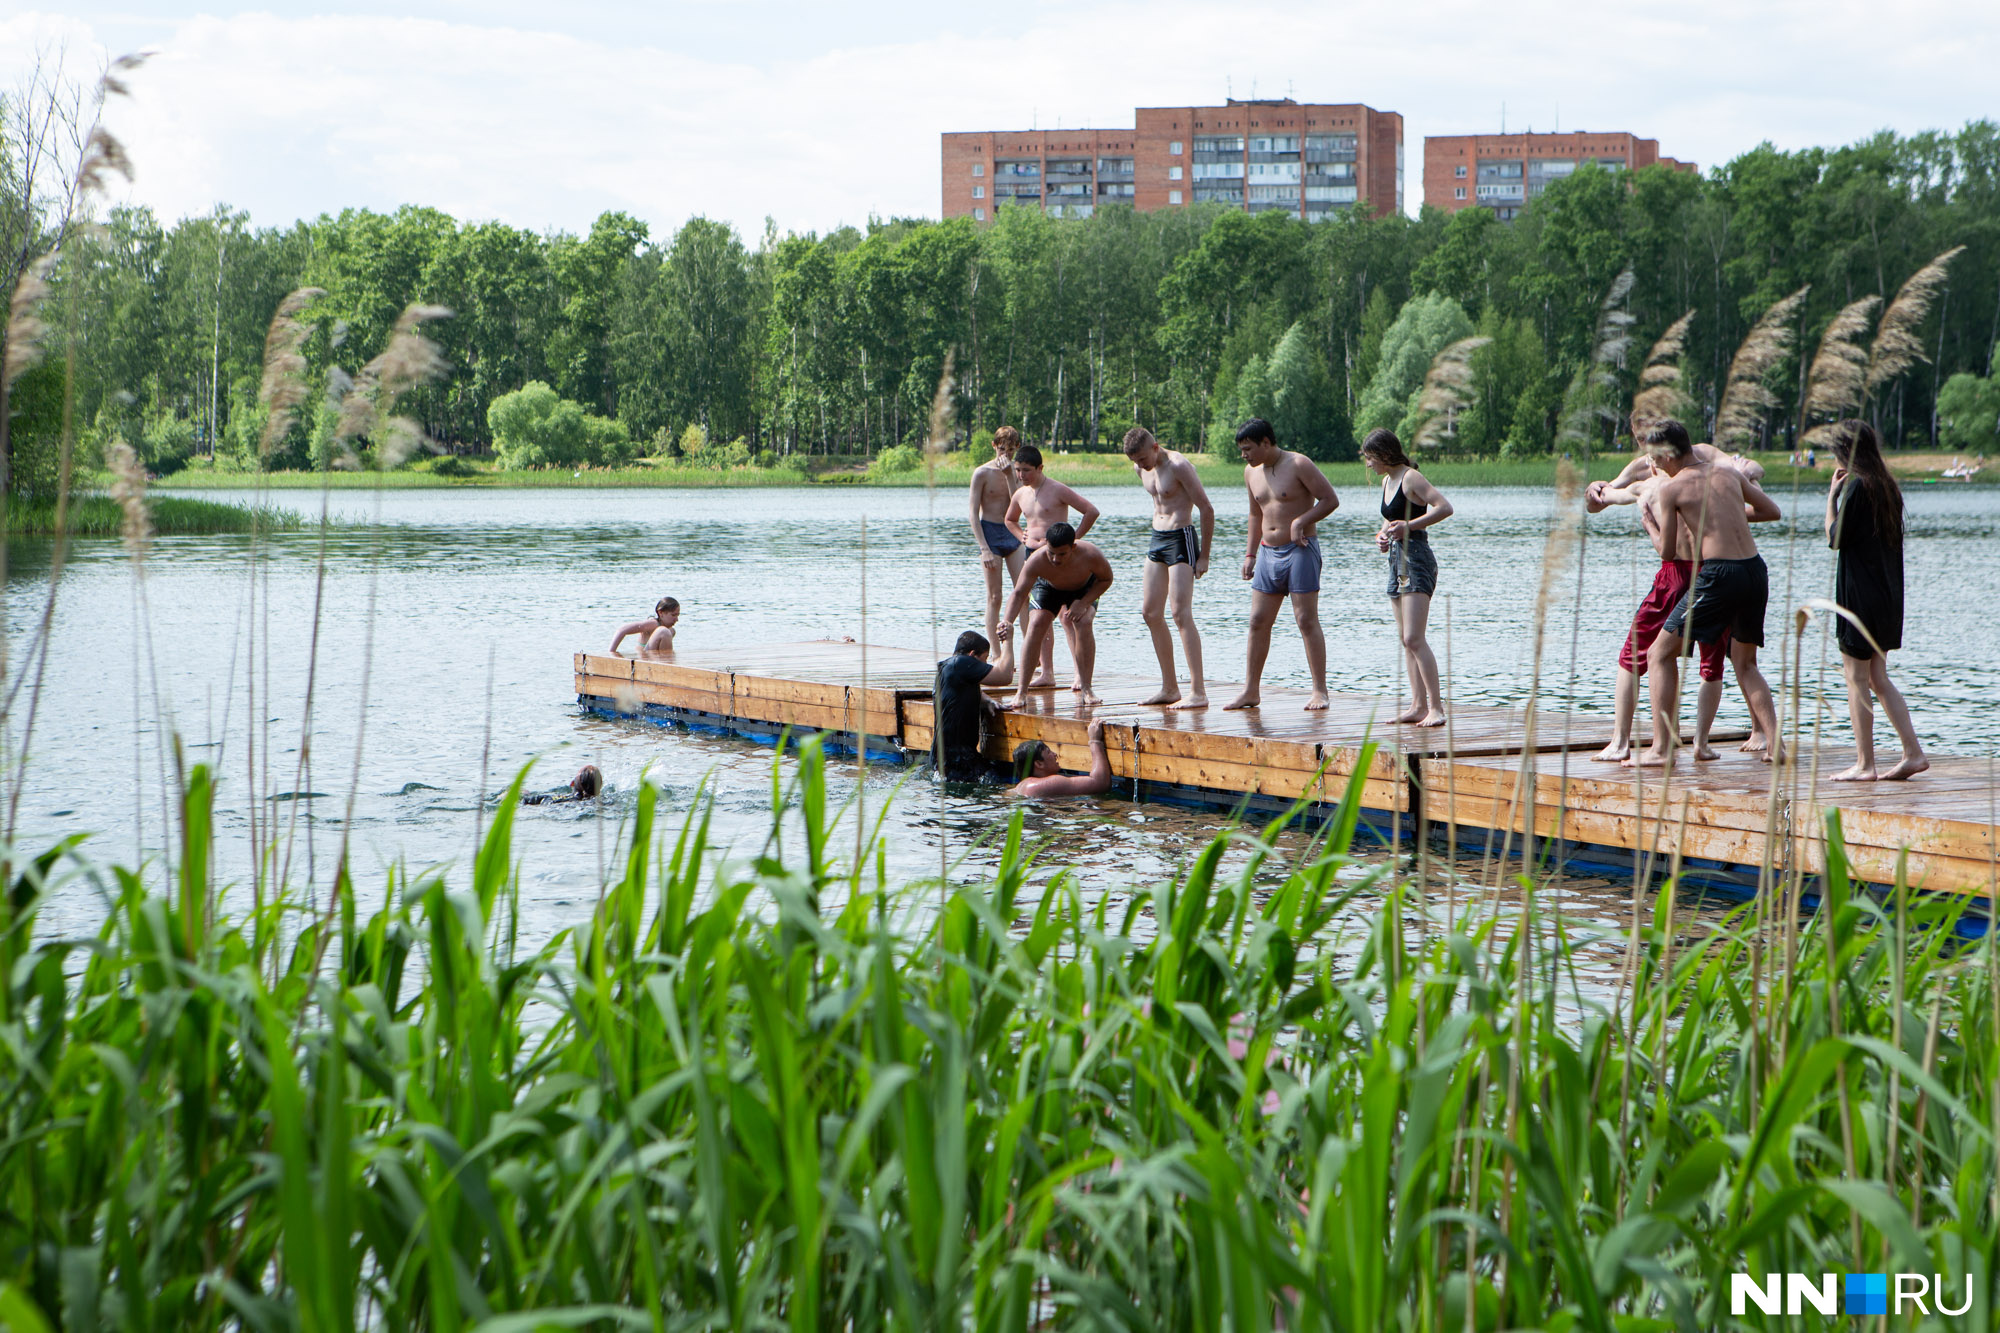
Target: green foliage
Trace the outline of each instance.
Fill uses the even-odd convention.
[[[193,767],[180,797],[181,842],[166,867],[106,872],[103,924],[85,945],[39,929],[38,909],[77,872],[75,839],[16,869],[0,918],[0,1317],[19,1328],[524,1330],[547,1328],[1077,1328],[1213,1329],[1410,1330],[1726,1328],[1731,1273],[1842,1270],[1857,1251],[1886,1267],[1990,1285],[2000,1056],[1991,944],[1957,945],[1958,901],[1855,893],[1830,819],[1823,901],[1778,952],[1759,913],[1693,933],[1673,921],[1673,888],[1636,924],[1613,1000],[1577,933],[1523,881],[1518,907],[1445,912],[1423,892],[1352,856],[1358,776],[1311,852],[1286,864],[1270,830],[1231,829],[1154,885],[1086,896],[1074,875],[1041,873],[1016,813],[985,876],[890,885],[875,847],[846,865],[816,741],[773,779],[773,834],[759,858],[711,858],[708,798],[662,831],[658,790],[642,783],[594,911],[538,949],[521,949],[511,827],[524,773],[506,795],[464,880],[392,870],[380,888],[225,897],[211,870],[213,773]],[[1785,1327],[1845,1330],[1852,1318],[1805,1315]]]
[[[196,427],[191,420],[169,413],[161,413],[147,422],[139,451],[141,459],[150,474],[157,476],[167,476],[185,467],[197,444]]]
[[[922,452],[911,445],[897,445],[881,451],[870,464],[869,471],[871,477],[888,477],[916,472],[922,465]]]
[[[497,455],[504,468],[607,466],[626,461],[631,455],[630,439],[622,423],[586,413],[579,404],[560,398],[551,386],[537,380],[496,400],[488,413]]]
[[[1981,454],[2000,453],[2000,377],[1959,373],[1946,381],[1937,399],[1940,439],[1947,447]]]
[[[1457,300],[1434,292],[1408,300],[1383,335],[1377,367],[1361,397],[1354,430],[1359,437],[1384,426],[1396,430],[1406,441],[1414,435],[1413,427],[1405,433],[1405,425],[1415,412],[1426,374],[1437,353],[1450,344],[1473,335],[1474,326]]]

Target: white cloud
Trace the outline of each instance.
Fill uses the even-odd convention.
[[[434,205],[461,217],[578,230],[606,208],[631,210],[662,235],[696,212],[728,219],[753,237],[769,214],[785,229],[824,228],[876,214],[936,214],[939,131],[1028,124],[1130,126],[1132,106],[1214,102],[1223,91],[1366,103],[1405,114],[1410,205],[1416,205],[1423,135],[1497,129],[1503,102],[1510,127],[1625,129],[1660,139],[1665,152],[1711,165],[1768,138],[1787,147],[1844,142],[1879,129],[1950,128],[1985,112],[1986,73],[2000,54],[1991,7],[1942,2],[1728,5],[1709,0],[1669,10],[1585,11],[1543,0],[1507,7],[1457,0],[1402,6],[1217,5],[1174,0],[927,15],[921,8],[828,26],[823,9],[714,8],[536,15],[553,29],[386,15],[191,14],[155,22],[160,53],[133,81],[135,97],[112,112],[141,172],[131,194],[170,218],[227,201],[269,225],[348,206]],[[73,46],[118,42],[131,28],[118,14],[68,19],[27,12],[0,19],[0,58],[20,65],[36,34],[64,32]]]

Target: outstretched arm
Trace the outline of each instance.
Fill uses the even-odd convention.
[[[1048,565],[1044,551],[1037,551],[1025,562],[1013,588],[1001,618],[1003,624],[1012,624],[1018,621],[1026,607],[1035,582],[1046,574]]]
[[[1013,683],[1014,672],[1012,620],[1000,622],[996,629],[999,645],[999,654],[981,683],[983,687],[1001,687]]]
[[[1648,457],[1641,455],[1630,460],[1615,478],[1608,482],[1592,482],[1586,489],[1586,508],[1588,513],[1596,513],[1611,505],[1633,503],[1637,497],[1630,488],[1653,475],[1653,467]],[[1623,494],[1625,498],[1612,498],[1614,493]]]
[[[1085,796],[1103,794],[1112,786],[1112,775],[1105,743],[1103,721],[1094,719],[1090,724],[1089,737],[1092,754],[1092,766],[1088,774],[1079,776],[1064,774],[1026,780],[1016,786],[1017,794],[1033,797]]]
[[[644,636],[657,624],[654,620],[649,619],[644,621],[627,624],[618,629],[607,652],[617,654],[623,641],[630,636]]]

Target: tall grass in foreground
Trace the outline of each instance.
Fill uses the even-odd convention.
[[[1801,936],[1794,984],[1777,994],[1747,991],[1748,927],[1677,939],[1666,892],[1613,1013],[1583,996],[1569,937],[1535,911],[1430,922],[1385,866],[1344,878],[1359,789],[1351,787],[1318,851],[1281,866],[1269,830],[1218,837],[1171,884],[1089,904],[1062,873],[1035,896],[1018,817],[991,879],[950,889],[885,884],[880,857],[840,866],[818,750],[809,744],[777,802],[803,818],[742,870],[705,881],[706,807],[656,839],[654,789],[641,787],[622,866],[588,922],[531,952],[519,948],[508,793],[465,884],[396,877],[372,914],[344,878],[331,902],[231,903],[210,880],[210,775],[195,768],[184,790],[180,860],[168,884],[70,867],[66,842],[11,886],[0,928],[0,1321],[74,1329],[453,1330],[767,1328],[1389,1329],[1850,1327],[1847,1317],[1730,1318],[1730,1273],[1904,1270],[1940,1274],[1955,1304],[1970,1276],[1975,1308],[1952,1328],[1992,1328],[1999,1056],[1991,949],[1952,954],[1948,904],[1850,894],[1832,834],[1826,904]],[[63,875],[100,882],[110,912],[95,940],[36,939],[35,906]],[[1395,898],[1354,948],[1329,946],[1356,894]],[[1249,851],[1240,871],[1219,873],[1229,837]]]

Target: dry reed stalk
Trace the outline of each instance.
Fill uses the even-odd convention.
[[[1634,270],[1628,266],[1617,276],[1603,300],[1594,330],[1590,363],[1580,371],[1568,394],[1573,404],[1566,407],[1558,435],[1559,442],[1589,448],[1598,421],[1618,421],[1618,415],[1609,400],[1618,393],[1618,370],[1622,369],[1631,341],[1630,328],[1636,318],[1628,311],[1621,308],[1635,283]]]
[[[1883,314],[1869,353],[1864,389],[1869,396],[1919,362],[1928,361],[1917,334],[1946,279],[1948,264],[1966,248],[1962,245],[1942,253],[1908,279]]]
[[[109,492],[122,509],[121,536],[127,551],[136,563],[142,562],[152,535],[150,514],[146,499],[147,477],[145,469],[135,452],[124,439],[113,440],[104,453],[106,464],[114,478]]]
[[[1475,351],[1491,342],[1491,338],[1476,336],[1458,340],[1439,351],[1427,372],[1417,408],[1424,418],[1411,443],[1419,449],[1440,447],[1458,412],[1473,402],[1473,374],[1469,359]]]
[[[1688,398],[1680,386],[1682,376],[1678,361],[1685,347],[1687,336],[1696,313],[1692,308],[1671,325],[1650,349],[1639,379],[1640,389],[1633,399],[1631,415],[1648,418],[1682,418],[1688,415]]]
[[[299,317],[307,305],[326,293],[318,287],[303,287],[288,294],[278,308],[268,329],[259,402],[269,411],[260,442],[260,453],[267,458],[289,432],[296,409],[305,400],[307,366],[301,349],[313,327]]]
[[[1756,322],[1732,359],[1712,438],[1717,447],[1755,440],[1763,414],[1778,403],[1763,381],[1790,352],[1793,339],[1792,325],[1811,288],[1809,284],[1771,306]]]

